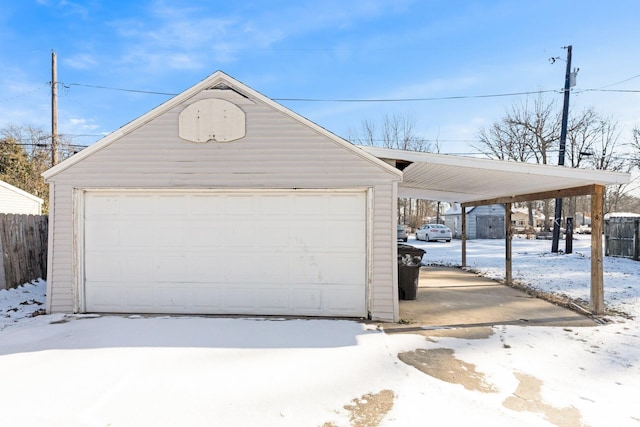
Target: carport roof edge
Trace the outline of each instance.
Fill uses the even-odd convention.
[[[399,197],[409,197],[450,202],[465,203],[500,198],[505,198],[595,185],[622,185],[630,182],[630,174],[626,173],[597,170],[590,170],[566,167],[515,162],[400,150],[366,146],[358,147],[381,159],[400,161],[411,163],[403,169],[403,181],[399,184],[398,193]]]

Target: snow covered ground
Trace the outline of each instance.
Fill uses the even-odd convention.
[[[411,425],[578,426],[640,426],[640,405],[636,404],[640,381],[640,321],[623,317],[609,317],[610,323],[587,328],[495,326],[485,338],[469,339],[411,334],[386,334],[375,325],[345,320],[298,320],[242,318],[41,315],[31,318],[31,313],[41,310],[46,286],[43,281],[0,293],[0,425],[15,426],[252,426],[404,426]],[[575,298],[589,299],[589,236],[578,236],[571,255],[549,254],[550,241],[514,240],[514,278],[541,290],[559,292]],[[636,317],[640,314],[640,262],[625,259],[605,258],[605,301],[610,307]],[[498,278],[503,276],[503,241],[468,241],[467,265],[485,275]],[[460,265],[460,242],[408,242],[426,248],[426,263]],[[448,379],[428,374],[430,362],[446,361]],[[473,381],[455,382],[456,375]],[[405,362],[422,359],[415,367]]]

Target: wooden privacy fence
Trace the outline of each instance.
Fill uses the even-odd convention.
[[[38,215],[0,214],[0,253],[3,257],[0,261],[0,289],[10,289],[39,278],[46,279],[47,261],[48,217]]]
[[[636,260],[640,260],[640,218],[636,217],[613,217],[605,221],[605,255],[630,258]]]

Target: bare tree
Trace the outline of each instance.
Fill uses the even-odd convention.
[[[561,115],[553,101],[545,101],[542,96],[532,101],[528,100],[511,108],[502,119],[494,123],[488,130],[482,128],[479,133],[479,146],[475,148],[491,158],[506,160],[547,164],[558,148],[561,125]],[[583,111],[571,114],[567,134],[566,155],[571,167],[583,167],[596,169],[629,172],[632,165],[625,156],[620,156],[618,124],[612,118],[602,117],[592,107]],[[613,208],[624,193],[624,188],[608,187],[606,194],[605,206]],[[570,198],[564,209],[565,216],[575,217],[578,203],[584,203],[575,198]],[[546,218],[550,218],[551,204],[548,199],[544,204],[543,212]],[[635,129],[635,139],[636,149],[640,154],[640,130]],[[535,204],[529,203],[530,218]]]
[[[415,129],[416,121],[415,116],[411,115],[403,116],[395,115],[384,115],[381,121],[364,120],[356,131],[350,130],[347,138],[353,143],[358,144],[411,151],[430,152],[435,149],[439,149],[437,144],[433,144],[417,134]],[[438,216],[436,204],[432,201],[404,198],[399,198],[398,203],[398,221],[414,228],[418,227],[430,218]]]
[[[379,123],[371,120],[363,120],[359,128],[355,131],[349,130],[348,139],[353,143],[361,145],[379,146],[380,147],[412,151],[431,152],[433,148],[432,144],[424,138],[418,135],[415,130],[416,121],[415,116],[411,115],[406,116],[385,114]]]
[[[10,124],[0,130],[0,175],[1,179],[32,194],[44,199],[43,209],[46,213],[48,207],[48,199],[49,189],[41,174],[51,167],[51,135],[40,128],[29,125],[20,125]],[[67,137],[59,136],[59,157],[63,159],[68,157],[74,153]]]
[[[542,164],[547,164],[551,154],[557,147],[559,140],[561,124],[561,115],[557,110],[553,101],[546,101],[541,95],[533,100],[527,99],[521,104],[514,105],[507,112],[504,118],[494,123],[489,130],[481,129],[479,133],[480,144],[474,147],[490,158],[523,162],[532,162]],[[551,204],[549,200],[544,200],[542,210],[546,219],[544,228],[549,229],[550,223]],[[527,203],[530,226],[533,226],[533,213],[536,203]]]
[[[491,158],[503,160],[510,160],[526,162],[530,160],[532,156],[530,149],[530,141],[528,141],[531,137],[527,131],[520,127],[510,125],[508,119],[503,119],[502,121],[494,123],[488,130],[481,129],[479,135],[479,139],[483,147],[478,149]]]
[[[631,157],[631,162],[633,167],[640,169],[640,127],[636,126],[632,131],[632,139],[629,145],[630,145],[633,151],[633,155]]]

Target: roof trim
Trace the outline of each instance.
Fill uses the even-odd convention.
[[[403,170],[403,181],[399,183],[398,193],[400,197],[404,197],[462,203],[467,206],[510,202],[528,200],[537,200],[530,197],[551,198],[582,194],[590,194],[594,186],[623,185],[630,182],[630,174],[610,171],[580,169],[561,166],[546,165],[419,152],[365,146],[361,146],[362,149],[382,159],[405,163]]]
[[[601,170],[593,170],[558,166],[501,160],[467,157],[452,155],[410,151],[373,147],[359,146],[369,153],[379,158],[402,160],[417,163],[421,162],[435,164],[489,170],[498,170],[526,174],[540,174],[590,180],[597,180],[593,183],[608,185],[621,184],[628,184],[630,175],[626,173]]]
[[[221,71],[217,71],[205,79],[123,126],[76,154],[44,172],[42,176],[47,180],[77,163],[97,152],[149,122],[204,90],[223,84],[251,98],[266,104],[306,126],[365,160],[402,180],[402,172],[375,156],[341,138],[322,127],[267,97]]]
[[[43,199],[38,197],[19,188],[12,185],[1,180],[0,181],[0,187],[2,187],[6,189],[14,192],[20,195],[30,199],[40,204],[43,204],[44,200]]]

